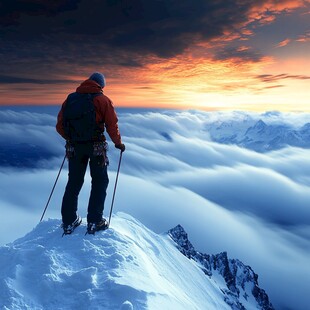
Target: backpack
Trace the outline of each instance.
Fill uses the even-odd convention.
[[[78,93],[76,92],[69,95],[63,110],[63,121],[64,131],[70,142],[83,142],[94,141],[98,140],[101,134],[101,130],[96,122],[96,114],[95,107],[93,101],[94,97],[101,95],[101,93]]]

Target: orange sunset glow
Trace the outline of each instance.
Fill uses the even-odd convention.
[[[2,32],[6,34],[1,45],[2,68],[0,74],[0,105],[42,105],[46,104],[59,105],[65,100],[67,94],[71,92],[94,71],[99,71],[106,75],[107,85],[104,91],[112,100],[117,107],[145,107],[214,110],[242,110],[263,111],[270,110],[310,112],[309,101],[310,73],[310,32],[309,27],[310,1],[275,1],[269,0],[238,6],[238,0],[234,8],[226,7],[224,1],[221,8],[209,6],[187,3],[196,13],[189,14],[187,22],[197,23],[190,27],[178,17],[183,7],[171,9],[169,17],[161,16],[159,12],[148,11],[147,3],[144,8],[131,8],[133,17],[125,20],[110,6],[111,14],[116,14],[113,22],[105,21],[111,28],[111,32],[103,31],[92,32],[86,29],[63,27],[64,20],[78,18],[85,3],[70,10],[58,11],[44,18],[31,13],[31,8],[22,12],[14,19],[7,11],[6,22],[1,23]],[[41,14],[45,16],[51,7],[43,5]],[[138,12],[141,16],[141,25],[133,18]],[[36,24],[42,30],[33,30]],[[24,34],[24,29],[34,32]],[[49,28],[53,23],[55,30]],[[93,18],[90,13],[87,19]],[[41,37],[41,41],[34,38]],[[169,0],[166,4],[168,10]]]

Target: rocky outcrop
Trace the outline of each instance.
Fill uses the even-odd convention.
[[[272,310],[274,309],[265,291],[258,286],[258,275],[254,272],[250,266],[244,265],[239,259],[229,259],[226,252],[214,255],[197,252],[189,240],[187,234],[181,225],[178,225],[169,231],[169,235],[175,243],[180,252],[188,258],[193,260],[198,263],[204,273],[211,278],[217,274],[222,277],[226,286],[221,287],[225,297],[224,298],[225,302],[230,305],[232,309],[246,310],[245,304],[250,298],[255,299],[257,308],[264,310]]]

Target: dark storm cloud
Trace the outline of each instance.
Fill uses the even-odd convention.
[[[194,42],[220,36],[225,29],[231,29],[246,21],[248,12],[257,1],[235,1],[229,0],[197,1],[155,0],[141,1],[137,0],[129,1],[90,1],[83,0],[79,1],[5,1],[0,10],[0,18],[2,27],[0,31],[5,44],[2,48],[2,57],[9,54],[11,45],[18,54],[19,48],[25,45],[31,50],[32,45],[38,44],[43,50],[48,49],[47,55],[51,53],[58,57],[73,52],[84,55],[92,48],[107,53],[125,51],[142,55],[154,54],[161,57],[171,57],[181,53]],[[65,49],[70,44],[74,44],[74,49]],[[44,55],[37,56],[44,59]]]
[[[3,84],[9,83],[13,83],[17,84],[24,83],[46,84],[52,84],[50,83],[57,84],[61,84],[74,82],[75,81],[65,80],[51,80],[39,78],[37,79],[27,78],[23,78],[12,76],[0,75],[0,84],[5,83]]]
[[[31,15],[34,16],[39,15],[54,16],[61,12],[68,10],[76,9],[79,1],[67,0],[53,0],[55,1],[36,0],[38,1],[32,0],[25,1],[21,0],[5,0],[0,3],[0,25],[7,26],[20,24],[20,19],[23,14]]]

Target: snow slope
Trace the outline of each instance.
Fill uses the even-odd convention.
[[[119,212],[113,219],[110,230],[92,235],[84,235],[86,228],[85,223],[77,228],[74,234],[61,238],[60,220],[49,220],[41,223],[31,232],[21,239],[0,248],[0,309],[11,309],[116,309],[232,309],[224,300],[225,295],[220,287],[226,284],[219,273],[213,278],[205,274],[202,269],[200,263],[188,258],[179,251],[176,244],[168,234],[160,235],[154,233],[128,215]],[[257,309],[254,298],[249,298],[247,306],[251,309]]]

